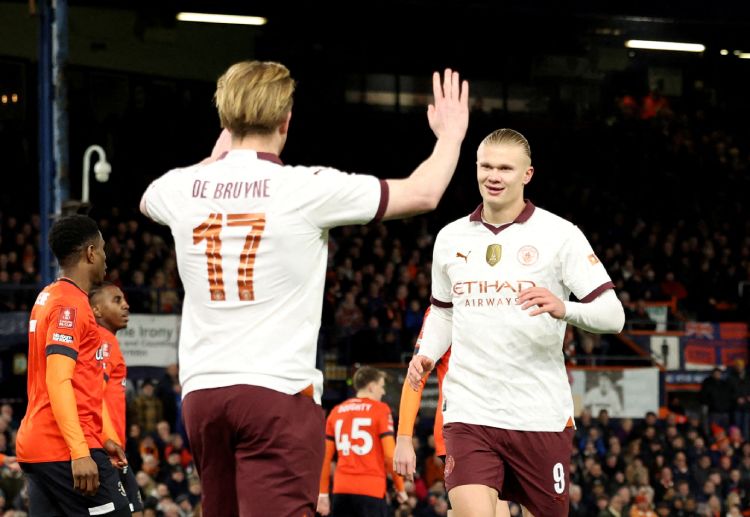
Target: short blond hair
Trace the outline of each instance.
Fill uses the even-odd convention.
[[[512,129],[505,128],[494,131],[484,138],[480,145],[499,145],[503,144],[510,145],[517,145],[521,147],[526,155],[531,161],[531,154],[529,142],[522,134]]]
[[[233,136],[241,138],[250,134],[268,135],[282,124],[292,107],[295,82],[291,77],[289,71],[284,65],[275,62],[243,61],[233,65],[218,79],[215,97],[215,101],[222,127],[227,129]]]

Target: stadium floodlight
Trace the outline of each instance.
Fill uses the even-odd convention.
[[[106,182],[112,170],[111,165],[107,160],[104,149],[98,145],[91,145],[86,150],[84,154],[82,185],[82,195],[81,199],[82,203],[89,203],[89,175],[91,154],[96,151],[99,155],[99,159],[94,166],[94,170],[95,178],[100,182]]]
[[[178,21],[209,23],[246,25],[259,26],[267,24],[267,18],[256,16],[250,16],[230,15],[192,12],[180,12],[176,15]]]
[[[750,59],[750,53],[746,53],[744,52],[737,55],[737,57],[741,59]]]
[[[702,44],[694,43],[675,42],[663,41],[639,40],[629,40],[624,43],[627,48],[637,49],[656,50],[678,51],[689,52],[704,52],[706,47]]]

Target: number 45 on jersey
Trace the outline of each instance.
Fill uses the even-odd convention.
[[[349,434],[342,431],[344,420],[337,420],[335,423],[335,441],[337,452],[343,456],[347,456],[352,452],[357,455],[362,456],[366,455],[372,450],[373,444],[373,439],[371,435],[365,428],[372,425],[372,418],[353,418],[351,424],[351,442]],[[362,444],[356,444],[352,442],[355,440],[362,440]]]

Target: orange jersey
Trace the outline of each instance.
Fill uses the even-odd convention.
[[[126,424],[126,408],[125,393],[127,369],[120,347],[119,342],[114,334],[104,327],[99,326],[99,332],[101,341],[103,361],[104,377],[106,384],[104,395],[104,400],[107,405],[109,416],[122,446],[125,444]]]
[[[53,414],[46,382],[47,355],[61,354],[75,360],[72,383],[80,426],[89,448],[101,448],[102,421],[103,371],[98,328],[86,293],[69,280],[62,278],[49,285],[39,294],[31,311],[29,326],[28,374],[27,385],[28,406],[17,435],[17,456],[19,461],[31,463],[57,461],[69,461],[71,457],[70,449],[63,436]]]
[[[326,422],[326,439],[334,443],[338,459],[334,476],[333,494],[350,494],[365,495],[378,498],[384,497],[386,492],[386,479],[385,454],[381,440],[387,436],[393,436],[394,432],[391,410],[385,403],[365,398],[351,398],[333,408]]]

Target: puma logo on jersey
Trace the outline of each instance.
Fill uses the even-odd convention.
[[[470,251],[465,255],[460,252],[457,252],[456,254],[456,258],[463,258],[467,264],[468,260],[468,256],[470,255],[471,251]]]

